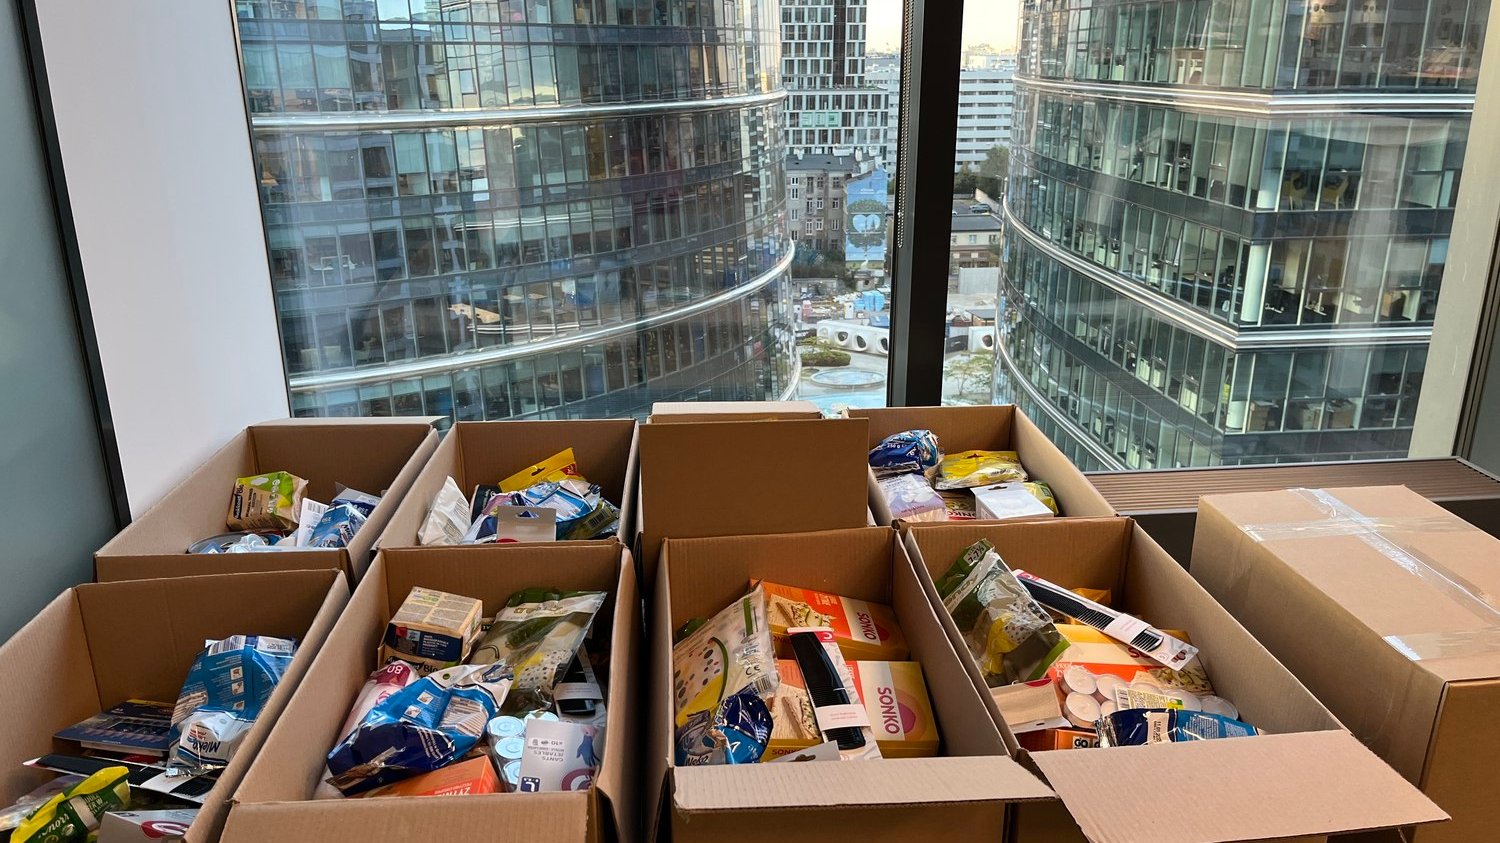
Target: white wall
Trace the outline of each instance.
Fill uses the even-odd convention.
[[[40,0],[37,13],[65,176],[130,505],[136,515],[241,427],[256,421],[289,414],[229,3],[219,0],[156,0],[152,2],[78,3]]]

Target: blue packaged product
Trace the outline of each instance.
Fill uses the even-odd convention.
[[[901,474],[930,472],[938,466],[942,456],[937,439],[931,431],[918,429],[901,432],[887,437],[869,452],[869,464],[878,478]]]
[[[249,635],[235,635],[210,644],[194,660],[177,700],[169,733],[168,769],[195,774],[227,766],[295,656],[297,645],[295,640]]]
[[[348,797],[444,766],[462,757],[478,744],[487,724],[498,715],[511,685],[514,672],[502,663],[487,665],[465,665],[440,670],[396,692],[378,703],[328,755],[329,782]]]
[[[1123,709],[1102,717],[1099,726],[1100,746],[1130,746],[1254,736],[1263,733],[1252,725],[1220,715],[1182,709]]]
[[[325,511],[309,537],[306,548],[342,548],[347,546],[357,532],[367,520],[366,516],[356,504],[343,503],[331,507]]]
[[[331,505],[336,506],[343,504],[351,505],[367,518],[381,501],[379,497],[348,488],[344,488],[332,498]]]
[[[558,482],[546,482],[537,484],[510,495],[510,504],[517,506],[543,507],[557,511],[556,535],[559,540],[567,537],[579,523],[595,511],[601,499],[601,490],[599,486],[576,480],[565,480]]]
[[[773,729],[773,718],[766,703],[757,693],[754,686],[748,686],[724,700],[715,710],[696,710],[676,732],[677,765],[692,766],[718,764],[750,764],[758,762],[766,750]]]

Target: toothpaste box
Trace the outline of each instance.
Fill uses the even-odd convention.
[[[460,663],[467,657],[480,631],[483,603],[476,599],[414,586],[388,624],[383,642],[382,660],[397,658],[415,664],[423,674]]]
[[[171,810],[109,812],[102,816],[98,839],[99,843],[173,843],[184,839],[198,814],[198,809],[171,809]]]
[[[779,657],[791,657],[785,647],[787,629],[825,627],[833,630],[839,648],[846,660],[879,660],[900,661],[908,658],[908,648],[903,634],[890,607],[808,589],[761,581],[767,598],[769,622]]]
[[[856,661],[847,663],[861,703],[865,709],[882,758],[932,757],[938,754],[939,734],[919,662]],[[772,705],[775,726],[763,761],[769,761],[818,744],[822,739],[811,714],[812,709],[803,678],[795,660],[786,659],[776,661],[781,683]]]

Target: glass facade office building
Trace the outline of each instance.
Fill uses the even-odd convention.
[[[296,415],[443,415],[458,419],[642,415],[653,401],[680,399],[746,400],[784,397],[796,383],[790,291],[784,277],[792,256],[785,205],[784,126],[777,4],[762,0],[241,0],[236,5],[253,144],[293,410]]]
[[[1002,338],[995,397],[1016,401],[1086,469],[1139,468],[1405,456],[1410,442],[1465,150],[1488,4],[1441,0],[1098,2],[1086,0],[1029,0],[1024,7],[1006,221]]]

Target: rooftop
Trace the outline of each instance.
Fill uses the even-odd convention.
[[[856,168],[856,161],[854,155],[805,154],[807,155],[789,155],[786,162],[786,166],[789,171],[811,171],[854,172]]]
[[[995,216],[988,213],[984,214],[970,213],[966,211],[962,213],[956,213],[952,219],[951,232],[998,232],[1001,228],[1000,220]]]

